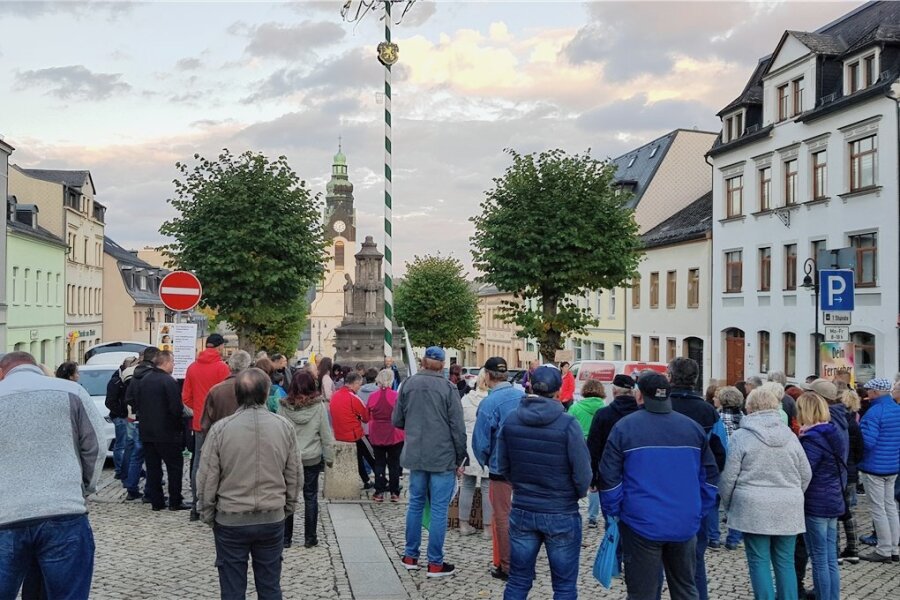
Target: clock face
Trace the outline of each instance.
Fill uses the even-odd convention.
[[[343,221],[339,220],[333,224],[333,228],[338,234],[343,233],[346,229],[346,225]]]

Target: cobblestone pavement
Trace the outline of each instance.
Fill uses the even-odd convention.
[[[97,547],[92,600],[158,599],[163,600],[219,598],[212,532],[206,525],[189,522],[187,512],[152,512],[147,504],[124,502],[124,493],[109,468],[105,473],[99,492],[90,498],[90,516]],[[447,560],[456,564],[459,572],[455,577],[433,580],[425,578],[424,571],[409,574],[394,560],[393,564],[408,595],[395,600],[458,599],[502,599],[503,583],[489,577],[490,543],[477,535],[462,537],[453,531],[448,533],[445,549]],[[327,510],[320,510],[319,546],[310,550],[297,545],[285,551],[282,582],[285,599],[326,599],[349,600],[353,598]],[[842,596],[845,600],[894,600],[900,597],[900,565],[862,564],[841,566]],[[723,550],[707,552],[711,599],[751,599],[744,552]],[[363,501],[363,508],[390,557],[397,557],[403,545],[405,504],[373,504]],[[582,551],[579,589],[583,598],[625,599],[623,581],[614,581],[612,590],[603,590],[591,576],[590,569],[602,530],[585,530],[585,541]],[[537,577],[530,599],[547,600],[553,598],[546,558],[543,551],[538,561]],[[870,529],[863,495],[858,508],[860,533]],[[254,599],[251,568],[248,597]],[[423,552],[428,539],[423,535]],[[185,485],[185,499],[191,496]]]

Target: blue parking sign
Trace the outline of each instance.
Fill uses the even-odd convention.
[[[820,309],[824,312],[840,312],[853,311],[855,298],[854,281],[854,270],[845,269],[840,270],[820,270]]]

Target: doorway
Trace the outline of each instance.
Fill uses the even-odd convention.
[[[694,337],[687,337],[683,343],[684,355],[697,362],[699,369],[699,375],[695,386],[696,390],[702,392],[705,384],[703,365],[704,367],[704,345],[702,339]]]
[[[726,383],[733,386],[736,382],[744,380],[745,338],[744,331],[736,328],[731,328],[725,331],[726,339]]]

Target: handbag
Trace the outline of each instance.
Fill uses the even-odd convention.
[[[593,567],[593,575],[603,587],[610,589],[612,578],[619,574],[619,562],[617,556],[617,550],[620,538],[617,518],[611,518],[607,523],[603,539],[596,555]]]

